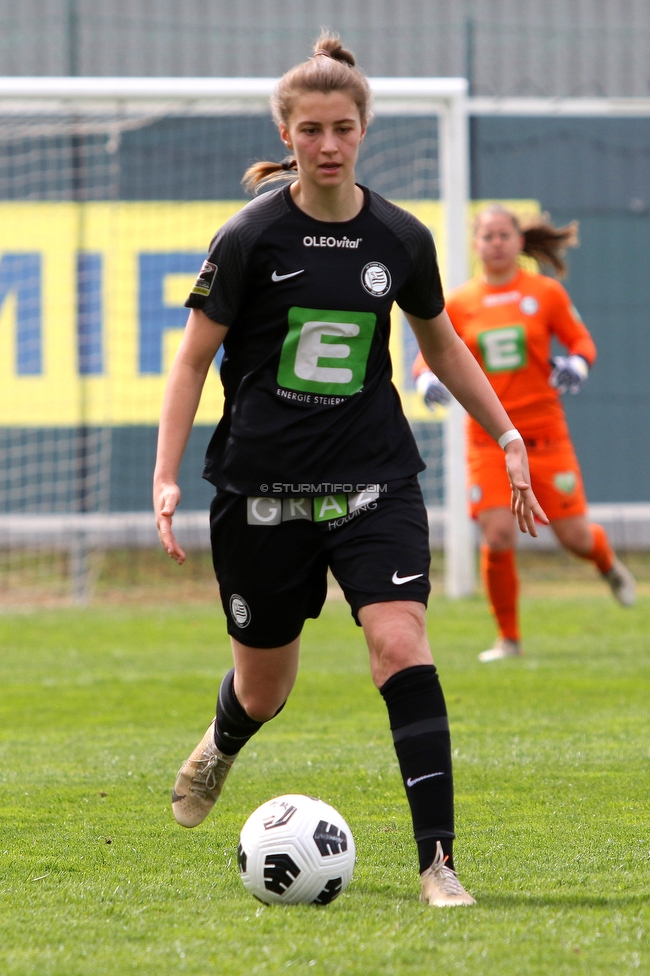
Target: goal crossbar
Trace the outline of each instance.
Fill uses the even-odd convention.
[[[176,106],[191,114],[217,113],[222,114],[267,114],[269,109],[269,99],[277,82],[276,78],[150,78],[70,77],[0,77],[0,105],[3,111],[37,112],[46,106],[49,112],[70,112],[76,109],[86,112],[115,112],[126,114],[154,111],[169,113]],[[417,114],[437,111],[447,103],[466,97],[467,83],[463,78],[370,78],[369,82],[373,93],[373,107],[376,114]]]

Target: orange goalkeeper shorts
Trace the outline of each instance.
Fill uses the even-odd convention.
[[[587,504],[579,464],[571,442],[567,437],[560,440],[525,439],[530,468],[532,488],[541,506],[551,521],[586,514]],[[505,465],[504,452],[493,441],[478,445],[474,444],[469,446],[468,467],[468,491],[471,515],[475,520],[481,512],[496,507],[510,507],[511,491]]]

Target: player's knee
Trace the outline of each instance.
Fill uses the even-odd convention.
[[[238,695],[241,705],[248,717],[255,721],[264,723],[274,718],[285,702],[286,698],[279,694],[272,695],[265,691],[252,691],[248,693],[241,693]]]
[[[371,657],[371,666],[375,683],[379,686],[393,675],[409,667],[424,664],[430,664],[432,660],[426,632],[424,606],[416,603],[405,602],[382,605],[379,619],[367,627],[367,620],[362,621],[366,630]]]
[[[504,527],[496,527],[486,532],[484,530],[484,537],[485,543],[490,550],[496,552],[501,552],[508,549],[513,548],[514,542],[512,536],[512,532]]]
[[[515,523],[514,518],[508,510],[495,509],[480,514],[479,521],[483,542],[489,550],[500,552],[514,547],[515,541]]]

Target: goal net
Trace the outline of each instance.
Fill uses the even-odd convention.
[[[245,167],[256,159],[282,159],[283,149],[268,111],[271,79],[0,79],[0,370],[4,371],[0,384],[0,591],[5,602],[89,599],[107,547],[139,550],[157,545],[150,500],[157,423],[165,379],[187,319],[183,303],[216,229],[247,202],[239,182]],[[415,214],[434,232],[446,281],[457,285],[465,276],[466,143],[462,120],[453,113],[465,87],[458,79],[374,79],[376,117],[364,141],[358,179]],[[441,548],[450,522],[444,448],[446,411],[429,412],[417,397],[411,373],[417,347],[400,311],[394,310],[391,345],[394,378],[427,468],[420,479],[430,516],[432,544]],[[210,371],[181,474],[183,501],[177,522],[182,543],[197,547],[208,546],[206,513],[212,489],[201,480],[202,457],[223,405],[217,364]],[[456,430],[457,479],[463,463]]]

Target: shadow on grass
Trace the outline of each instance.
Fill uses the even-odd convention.
[[[650,901],[650,895],[643,893],[620,895],[593,895],[576,893],[553,893],[546,895],[530,895],[513,893],[505,895],[479,895],[479,903],[482,907],[495,908],[516,908],[529,907],[533,908],[554,907],[587,907],[620,908],[647,905]]]
[[[578,908],[590,907],[612,909],[622,909],[628,907],[643,907],[650,904],[650,894],[646,893],[611,895],[591,895],[587,893],[550,893],[546,895],[532,895],[523,893],[497,894],[485,894],[473,892],[477,899],[479,908],[496,909],[513,909],[555,907]],[[351,893],[369,898],[397,900],[402,903],[419,903],[419,887],[411,892],[397,892],[391,884],[380,885],[354,880]]]

